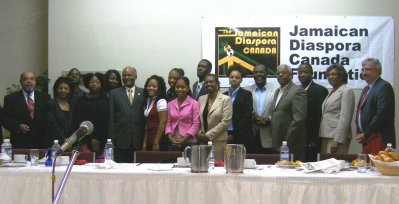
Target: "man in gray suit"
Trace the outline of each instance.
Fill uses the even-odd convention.
[[[253,124],[255,136],[255,140],[253,141],[252,145],[248,146],[247,151],[250,153],[272,153],[272,138],[270,124],[270,118],[272,109],[271,104],[275,92],[277,88],[274,84],[267,83],[267,78],[268,76],[266,67],[262,64],[259,64],[254,67],[253,74],[255,84],[249,86],[244,89],[251,91],[253,99]]]
[[[141,149],[144,136],[144,126],[145,128],[143,109],[144,100],[142,96],[143,89],[135,86],[135,81],[137,78],[137,73],[135,68],[131,67],[127,67],[123,69],[122,75],[122,79],[124,86],[114,89],[109,94],[110,115],[109,122],[109,136],[112,140],[115,147],[115,162],[129,163],[133,162],[134,151]]]
[[[305,151],[307,142],[306,129],[307,103],[307,97],[306,92],[302,87],[295,85],[292,81],[292,69],[287,65],[282,64],[277,67],[277,78],[280,85],[280,88],[275,92],[272,104],[272,115],[271,122],[273,146],[274,149],[277,153],[279,151],[283,141],[287,141],[288,145],[290,149],[290,153],[294,154],[294,159],[297,160],[305,161]]]

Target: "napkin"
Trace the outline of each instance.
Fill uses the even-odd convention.
[[[108,160],[103,163],[96,163],[95,167],[98,169],[112,169],[119,168],[119,164],[111,160]]]

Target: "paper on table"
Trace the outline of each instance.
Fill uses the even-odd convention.
[[[341,167],[341,163],[340,161],[335,159],[336,158],[329,158],[331,159],[324,160],[317,162],[301,163],[300,165],[304,168],[304,172],[306,172],[306,173],[315,171],[320,170],[327,170],[326,174],[327,173],[332,173],[328,170],[337,171],[336,169],[332,169],[330,168],[335,166],[338,168],[338,172],[339,171]]]

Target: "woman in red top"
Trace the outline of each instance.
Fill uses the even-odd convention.
[[[167,103],[165,99],[166,93],[166,87],[164,79],[161,76],[153,75],[149,78],[148,78],[145,84],[145,91],[143,92],[143,96],[145,101],[144,114],[146,122],[146,128],[145,133],[142,150],[145,151],[160,151],[160,142],[163,137],[166,123],[167,115]]]

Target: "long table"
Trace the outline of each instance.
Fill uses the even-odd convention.
[[[88,204],[92,203],[101,204],[135,203],[142,204],[148,203],[177,204],[182,203],[209,204],[214,203],[223,204],[248,203],[252,204],[263,203],[304,203],[309,204],[318,203],[363,203],[399,203],[399,177],[391,176],[383,176],[376,172],[357,173],[356,171],[343,171],[331,174],[317,173],[306,173],[292,169],[283,169],[272,166],[260,166],[256,169],[246,169],[243,174],[226,174],[223,168],[217,167],[208,173],[191,173],[188,168],[172,168],[172,164],[119,164],[118,168],[106,169],[100,169],[95,164],[82,166],[74,166],[59,203],[70,204]],[[21,203],[38,204],[51,203],[51,168],[40,166],[34,167],[0,167],[0,203],[10,203],[14,204]],[[56,167],[57,188],[66,167]]]

